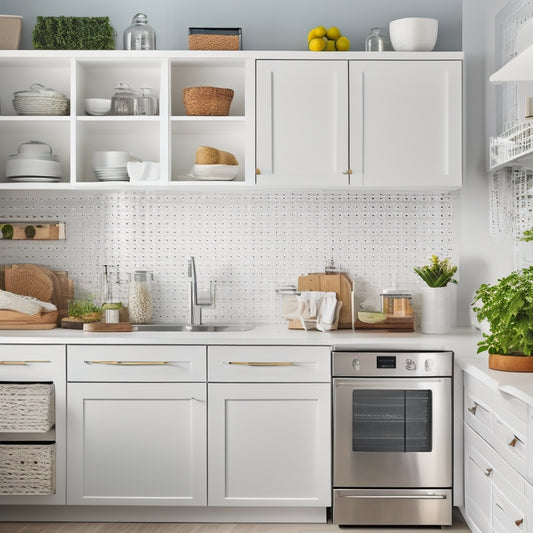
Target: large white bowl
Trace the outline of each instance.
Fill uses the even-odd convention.
[[[389,34],[394,50],[399,51],[432,51],[436,44],[438,32],[438,20],[431,18],[414,18],[404,18],[391,21],[389,25]]]
[[[198,180],[215,181],[231,181],[237,176],[239,169],[239,165],[224,165],[220,164],[204,165],[194,164],[189,175],[191,177]]]
[[[95,116],[101,116],[109,113],[111,108],[111,99],[95,98],[86,98],[84,101],[85,109],[87,114]]]
[[[95,151],[93,154],[92,163],[93,169],[119,168],[121,167],[126,168],[128,161],[138,161],[140,159],[125,151]]]

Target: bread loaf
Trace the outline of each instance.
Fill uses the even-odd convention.
[[[210,165],[219,164],[237,166],[238,162],[234,155],[226,151],[219,150],[215,148],[206,146],[199,146],[196,151],[195,163],[201,165]]]

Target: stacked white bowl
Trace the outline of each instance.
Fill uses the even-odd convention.
[[[60,181],[62,174],[62,168],[57,156],[53,156],[51,146],[46,143],[32,140],[26,143],[21,144],[18,148],[17,154],[10,155],[6,163],[5,174],[6,180],[12,182],[55,182]]]
[[[97,151],[93,153],[93,170],[95,175],[99,181],[129,181],[127,166],[128,161],[138,161],[140,160],[127,151]]]

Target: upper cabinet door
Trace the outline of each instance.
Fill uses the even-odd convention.
[[[352,184],[358,185],[361,180],[364,187],[404,188],[409,187],[460,187],[462,183],[462,61],[350,61],[350,163],[353,174]]]
[[[344,61],[282,60],[259,60],[257,64],[257,110],[256,139],[257,185],[295,186],[343,186],[349,184],[348,163],[348,95],[347,91],[348,75],[348,63]]]

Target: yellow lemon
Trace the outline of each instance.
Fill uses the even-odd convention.
[[[325,51],[334,51],[336,50],[335,41],[330,39],[327,40]]]
[[[309,32],[308,37],[308,42],[315,38],[321,38],[325,36],[327,32],[326,28],[322,26],[319,26],[314,28]]]
[[[336,27],[332,27],[327,30],[326,37],[330,40],[336,41],[341,35],[340,30]]]
[[[309,50],[314,51],[323,51],[326,47],[326,39],[322,38],[313,38],[309,43]]]
[[[342,36],[337,39],[336,44],[336,49],[339,51],[348,51],[350,47],[350,43],[349,39],[343,36]]]

